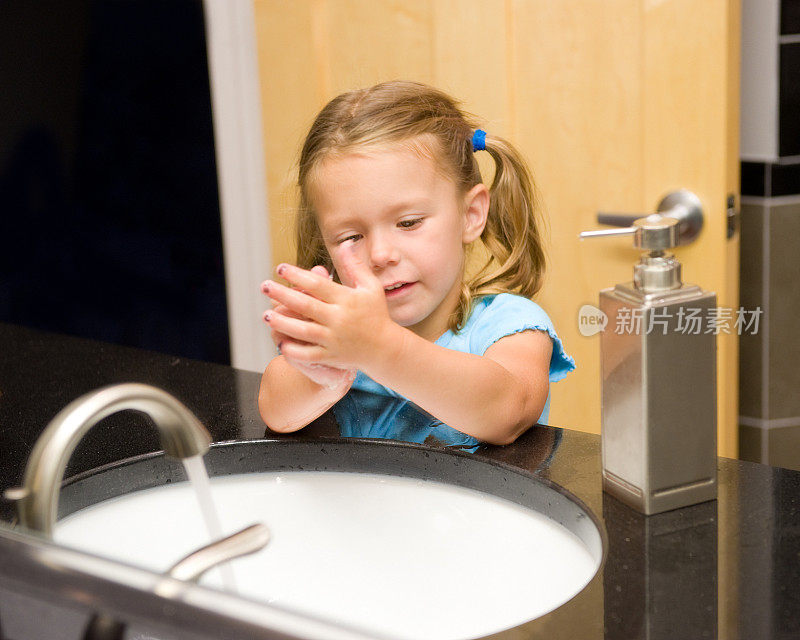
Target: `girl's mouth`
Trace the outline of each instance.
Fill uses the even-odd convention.
[[[396,283],[384,289],[387,298],[391,298],[396,297],[402,295],[406,292],[412,287],[414,283]]]

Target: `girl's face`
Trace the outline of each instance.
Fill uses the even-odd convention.
[[[459,195],[456,184],[437,171],[433,161],[408,149],[393,150],[354,154],[324,161],[317,172],[313,192],[313,203],[326,247],[344,284],[352,286],[340,266],[344,242],[351,239],[356,255],[370,268],[383,286],[390,315],[394,321],[428,340],[435,340],[446,331],[449,317],[457,306],[464,268],[464,246],[479,237],[485,224],[489,198],[487,188],[482,184],[476,185],[465,195]]]

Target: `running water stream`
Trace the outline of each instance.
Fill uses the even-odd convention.
[[[212,495],[210,481],[202,456],[193,456],[182,460],[190,483],[193,488],[210,538],[209,543],[219,540],[224,536],[220,519]],[[226,589],[232,592],[238,592],[234,572],[229,563],[224,563],[217,568],[223,584]]]

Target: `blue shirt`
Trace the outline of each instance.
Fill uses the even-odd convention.
[[[447,446],[474,452],[482,441],[446,425],[407,399],[358,371],[350,391],[332,407],[343,437],[380,438]],[[528,299],[517,295],[504,293],[482,297],[476,302],[464,327],[457,334],[449,330],[436,340],[435,344],[461,352],[483,355],[490,346],[503,337],[526,330],[542,330],[549,335],[553,343],[549,372],[549,382],[557,382],[575,368],[574,360],[566,354],[549,318],[540,306]],[[546,423],[548,418],[550,393],[537,423]]]

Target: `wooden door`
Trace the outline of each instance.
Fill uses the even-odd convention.
[[[739,3],[733,0],[409,0],[394,2],[369,0],[255,0],[273,253],[274,261],[291,260],[292,168],[305,132],[316,112],[333,96],[346,90],[400,77],[431,83],[462,99],[467,109],[485,119],[487,130],[511,138],[530,160],[550,223],[548,282],[537,300],[547,311],[579,367],[552,388],[551,424],[598,433],[600,425],[599,337],[583,337],[578,330],[578,310],[585,304],[596,303],[599,290],[630,279],[638,255],[626,238],[580,242],[578,231],[597,228],[596,211],[652,212],[661,197],[671,190],[687,188],[699,195],[706,213],[705,227],[693,245],[676,249],[685,280],[717,292],[719,307],[738,309],[738,236],[727,239],[727,197],[738,193]],[[737,456],[738,336],[733,332],[718,337],[719,454]]]

